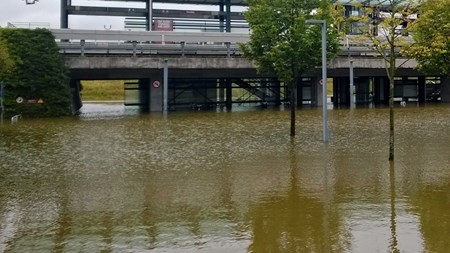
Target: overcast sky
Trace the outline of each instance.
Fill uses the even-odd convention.
[[[60,0],[41,0],[32,5],[26,5],[24,0],[0,0],[0,26],[5,27],[8,22],[14,23],[21,22],[42,22],[47,24],[52,28],[60,28]],[[85,16],[71,15],[69,18],[69,28],[76,29],[101,29],[110,28],[114,30],[124,30],[124,17],[105,17]],[[72,0],[72,5],[93,6],[106,6],[105,2],[100,1],[92,0]],[[109,2],[107,6],[128,7],[145,7],[142,3],[123,2],[114,4]],[[186,6],[182,9],[213,10],[218,10],[218,7],[213,9],[209,6],[200,6]],[[173,5],[162,5],[155,4],[154,8],[180,9],[179,6]]]

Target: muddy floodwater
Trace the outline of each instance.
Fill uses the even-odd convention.
[[[81,116],[53,119],[23,119],[13,124],[6,118],[0,128],[0,252],[288,252],[450,252],[450,105],[409,106],[396,109],[396,156],[393,164],[388,161],[389,110],[385,108],[329,109],[330,143],[322,143],[321,108],[305,108],[297,111],[297,137],[289,138],[289,111],[280,109],[253,109],[228,112],[212,111],[172,112],[166,118],[159,114],[140,114],[117,105],[87,105]]]

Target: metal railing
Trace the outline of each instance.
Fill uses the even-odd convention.
[[[122,31],[100,30],[57,29],[56,29],[50,29],[56,40],[62,54],[93,55],[105,54],[118,55],[150,55],[154,54],[159,55],[208,55],[237,56],[241,55],[239,44],[248,42],[250,38],[249,33],[230,33],[208,32],[179,32],[145,31]],[[354,36],[350,39],[354,42],[349,46],[348,36],[341,41],[340,56],[377,56],[378,54],[375,49],[370,48],[370,43],[359,40]]]
[[[96,30],[50,29],[57,41],[61,53],[66,54],[132,54],[135,56],[139,54],[171,54],[184,56],[188,54],[203,55],[225,55],[229,56],[239,54],[239,47],[238,43],[246,43],[249,39],[249,34],[238,33],[194,32],[176,32],[138,31],[118,31]]]

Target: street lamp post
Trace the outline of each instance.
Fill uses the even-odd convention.
[[[353,60],[351,56],[350,49],[350,45],[349,40],[347,35],[346,38],[346,45],[348,50],[349,66],[349,89],[350,103],[350,107],[351,109],[355,108],[354,86],[354,75]]]
[[[166,116],[167,116],[168,110],[168,60],[166,59],[164,59],[163,64],[163,115]]]
[[[329,139],[329,132],[327,124],[327,68],[326,45],[326,30],[327,32],[326,25],[326,20],[306,20],[306,24],[320,24],[322,29],[321,28],[322,40],[322,100],[323,106],[322,110],[323,118],[323,141],[328,143]]]

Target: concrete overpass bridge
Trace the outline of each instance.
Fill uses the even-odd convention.
[[[125,91],[134,94],[135,99],[127,104],[140,105],[152,111],[162,111],[164,84],[164,76],[167,75],[168,99],[169,108],[174,109],[190,107],[199,108],[221,105],[231,109],[233,103],[248,103],[279,104],[288,100],[289,90],[274,77],[258,75],[253,64],[243,57],[239,49],[239,43],[244,43],[249,40],[249,35],[236,33],[179,32],[86,30],[54,29],[52,32],[56,39],[65,63],[70,68],[71,84],[75,91],[75,105],[82,106],[79,98],[80,80],[92,80],[119,79],[136,81],[126,84]],[[350,58],[353,63],[356,102],[361,104],[372,103],[382,104],[388,102],[388,83],[384,61],[365,45],[353,45],[343,45],[339,56],[328,63],[328,76],[333,82],[333,101],[335,105],[349,105],[350,101],[349,82]],[[441,77],[428,77],[416,70],[416,61],[410,60],[399,69],[395,92],[396,100],[409,100],[421,102],[434,99],[437,91],[442,89],[445,93],[441,100],[450,101],[448,79]],[[299,105],[308,104],[321,106],[320,67],[316,72],[304,77],[298,88]],[[406,60],[399,58],[399,63]],[[237,94],[236,90],[242,91]]]

